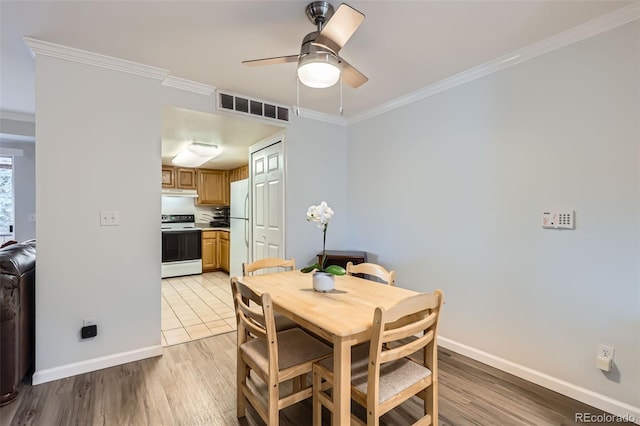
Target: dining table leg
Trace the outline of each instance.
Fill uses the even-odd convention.
[[[350,389],[351,383],[351,343],[337,335],[334,339],[334,364],[333,369],[334,373],[333,400],[334,409],[333,416],[334,424],[342,426],[350,424],[351,404],[351,393]]]

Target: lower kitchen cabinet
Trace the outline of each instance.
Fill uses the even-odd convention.
[[[217,231],[202,231],[202,266],[203,272],[213,271],[217,269],[217,259],[218,255],[217,250]]]
[[[219,231],[219,236],[218,241],[220,264],[220,268],[228,273],[230,266],[230,254],[229,247],[230,249],[229,236],[229,232],[225,231]]]
[[[211,230],[206,230],[202,232],[202,266],[203,272],[208,272],[220,270],[227,272],[229,272],[229,231]]]

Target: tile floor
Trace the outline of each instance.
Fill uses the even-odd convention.
[[[197,275],[169,278],[162,279],[162,346],[169,346],[236,330],[236,322],[228,274],[221,272],[212,272]]]

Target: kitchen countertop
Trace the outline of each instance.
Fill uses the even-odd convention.
[[[224,231],[228,231],[231,229],[228,227],[213,227],[211,226],[207,223],[195,223],[195,226],[203,230],[211,230]]]

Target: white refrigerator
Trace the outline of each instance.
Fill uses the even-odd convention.
[[[248,179],[236,181],[231,183],[230,204],[230,277],[242,276],[242,262],[248,262],[249,236],[249,216]]]

